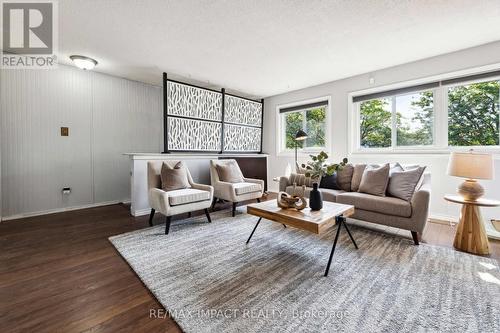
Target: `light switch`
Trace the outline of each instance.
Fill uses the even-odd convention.
[[[61,136],[69,136],[69,128],[67,127],[61,127]]]

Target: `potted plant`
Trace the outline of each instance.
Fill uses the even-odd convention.
[[[348,163],[348,159],[344,158],[340,163],[329,164],[326,162],[328,158],[328,154],[322,151],[317,155],[310,155],[312,161],[308,161],[307,164],[302,164],[302,168],[305,168],[305,176],[317,180],[313,182],[313,188],[309,195],[309,205],[312,210],[320,210],[322,207],[322,202],[323,202],[321,193],[318,189],[320,178],[326,175],[329,176],[333,175],[336,171],[340,170]]]

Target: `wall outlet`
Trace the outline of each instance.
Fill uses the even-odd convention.
[[[62,127],[60,128],[61,134],[61,136],[69,136],[69,127]]]
[[[71,188],[69,187],[64,187],[62,190],[62,194],[67,195],[69,195],[71,192]]]

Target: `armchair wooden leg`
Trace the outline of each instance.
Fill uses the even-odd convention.
[[[191,218],[192,217],[192,213],[190,212],[188,212],[188,218]]]
[[[210,206],[211,211],[214,211],[214,208],[217,201],[217,199],[214,195],[212,202],[211,207]]]
[[[414,231],[411,231],[412,237],[415,245],[419,245],[418,233]]]
[[[235,217],[235,214],[236,210],[237,202],[233,202],[232,205],[232,217]]]
[[[151,209],[149,220],[149,225],[152,226],[153,226],[153,218],[155,213],[155,209]]]
[[[165,234],[167,235],[169,232],[171,221],[171,216],[167,216],[166,219]]]
[[[259,204],[261,201],[261,200],[262,199],[258,198],[256,199]]]
[[[210,223],[212,222],[211,219],[209,212],[207,208],[205,208],[204,211],[208,221]]]

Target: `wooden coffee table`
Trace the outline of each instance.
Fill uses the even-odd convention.
[[[323,201],[323,208],[319,211],[313,211],[309,208],[299,211],[292,209],[283,209],[277,206],[276,200],[271,200],[255,204],[251,204],[247,206],[247,213],[259,217],[255,226],[246,243],[248,244],[262,219],[265,219],[282,224],[286,229],[286,226],[290,226],[305,230],[317,234],[321,234],[334,225],[338,224],[337,230],[324,276],[328,276],[331,263],[338,239],[341,228],[343,225],[356,249],[359,249],[346,223],[346,218],[354,213],[354,206]]]

